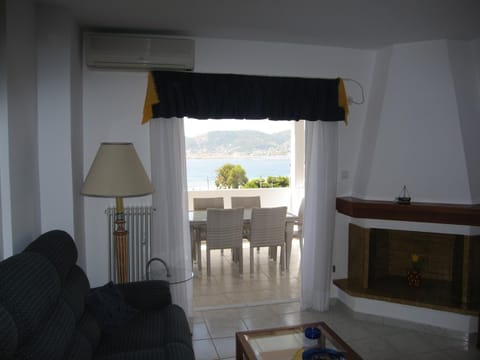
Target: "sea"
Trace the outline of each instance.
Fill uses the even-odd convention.
[[[248,157],[244,158],[240,157],[234,157],[230,158],[195,158],[187,159],[187,174],[188,190],[192,191],[205,190],[212,190],[216,189],[215,182],[216,170],[225,164],[230,163],[236,165],[241,165],[245,170],[249,180],[256,178],[272,176],[290,176],[290,159],[281,157],[256,158]]]

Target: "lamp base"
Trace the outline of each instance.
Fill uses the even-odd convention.
[[[120,283],[124,283],[128,282],[129,275],[128,272],[128,231],[125,230],[124,226],[125,220],[115,220],[116,226],[116,230],[114,231],[115,249],[115,253],[117,269],[117,281]]]

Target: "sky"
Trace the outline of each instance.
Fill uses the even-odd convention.
[[[186,118],[184,119],[185,133],[185,137],[192,137],[212,131],[249,130],[255,130],[264,132],[269,134],[279,132],[286,130],[290,130],[292,126],[292,122],[288,121],[251,120],[202,120]]]

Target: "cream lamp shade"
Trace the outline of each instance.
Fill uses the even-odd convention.
[[[155,191],[149,179],[132,143],[102,143],[98,151],[83,185],[81,192],[83,195],[103,197],[132,197],[148,195]]]

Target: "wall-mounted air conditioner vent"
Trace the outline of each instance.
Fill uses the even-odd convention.
[[[149,70],[160,69],[183,70],[193,70],[194,66],[194,41],[190,39],[182,39],[161,37],[153,35],[142,35],[99,33],[87,33],[85,42],[86,60],[87,65],[91,67],[102,68],[131,69],[142,69]]]

